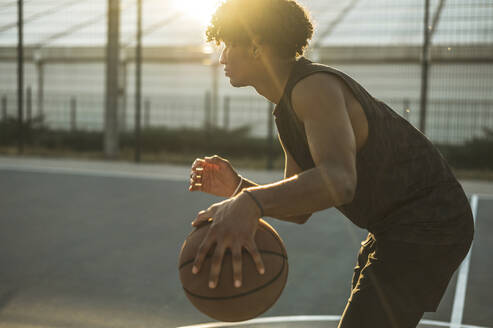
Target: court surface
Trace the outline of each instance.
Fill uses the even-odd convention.
[[[188,168],[162,165],[140,165],[104,162],[84,162],[0,157],[0,327],[95,327],[236,327],[216,322],[197,311],[186,298],[178,279],[177,258],[182,242],[191,229],[190,223],[199,211],[222,199],[200,193],[188,193]],[[298,225],[267,218],[283,238],[289,255],[289,274],[286,288],[277,303],[255,321],[243,323],[238,327],[335,327],[349,295],[350,281],[360,241],[367,235],[334,210],[330,209],[314,214],[307,224]],[[426,314],[420,327],[460,327],[449,322],[463,323],[462,327],[493,327],[493,284],[492,278],[493,220],[493,184],[466,182],[464,187],[476,205],[476,234],[468,268],[455,275],[437,312]],[[256,172],[239,170],[242,175],[261,184],[281,179],[281,172]]]

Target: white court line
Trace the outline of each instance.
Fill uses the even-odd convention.
[[[187,326],[176,327],[179,328],[208,328],[231,327],[249,325],[253,324],[270,323],[296,322],[324,321],[336,321],[340,320],[341,316],[337,315],[301,315],[299,316],[282,316],[261,318],[255,319],[239,322],[223,322],[202,324]]]
[[[341,317],[340,315],[302,315],[300,316],[284,316],[270,317],[255,319],[239,322],[223,322],[199,324],[186,326],[181,326],[176,328],[209,328],[232,327],[268,323],[287,323],[304,322],[333,321],[339,321]],[[440,327],[450,327],[451,323],[439,321],[423,319],[419,322],[422,324]],[[488,327],[479,326],[471,325],[460,325],[459,328],[490,328]]]
[[[460,328],[462,323],[466,293],[466,290],[470,265],[470,261],[471,251],[473,246],[472,244],[467,255],[460,267],[458,276],[451,318],[451,328]],[[477,194],[472,194],[470,203],[473,216],[474,226],[476,226],[476,222],[477,212],[479,197]]]
[[[93,176],[108,177],[131,178],[153,179],[177,181],[187,181],[189,176],[183,176],[176,174],[157,173],[145,172],[140,172],[110,171],[111,167],[106,170],[100,169],[94,169],[74,168],[53,166],[39,166],[24,164],[17,165],[0,163],[0,169],[8,170],[12,170],[24,172],[43,173],[66,174],[72,175]]]

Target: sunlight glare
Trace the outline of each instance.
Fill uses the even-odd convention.
[[[173,7],[178,11],[186,16],[191,17],[205,27],[209,23],[212,15],[219,4],[221,0],[173,0]]]

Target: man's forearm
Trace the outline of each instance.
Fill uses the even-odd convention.
[[[264,211],[264,215],[276,218],[297,217],[325,209],[330,207],[337,206],[350,202],[354,194],[354,187],[349,176],[345,176],[344,171],[335,169],[331,171],[319,167],[315,167],[292,177],[271,184],[249,187],[248,189],[261,205]]]
[[[246,188],[259,186],[260,185],[256,183],[243,177],[241,177],[241,184],[239,189],[237,193],[238,194],[244,189]]]
[[[282,215],[284,216],[279,215],[275,216],[271,215],[270,216],[277,219],[290,222],[298,223],[302,223],[306,222],[311,215],[313,213],[309,212],[311,213],[305,213],[301,215]],[[242,178],[242,179],[240,187],[237,193],[237,194],[241,193],[242,190],[245,189],[253,187],[259,187],[260,185],[254,182],[243,177]]]

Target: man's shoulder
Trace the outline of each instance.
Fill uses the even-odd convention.
[[[342,95],[343,82],[336,76],[332,74],[328,74],[325,72],[315,72],[299,80],[292,89],[291,94],[291,99],[293,104],[300,101],[304,101],[308,98],[316,101],[317,99],[337,97]]]
[[[300,80],[293,88],[291,94],[291,102],[294,112],[301,118],[303,117],[306,111],[322,110],[331,104],[336,105],[336,104],[343,105],[344,103],[344,93],[342,87],[342,82],[335,76],[321,72],[316,72]]]
[[[343,85],[342,76],[344,73],[334,68],[324,64],[314,62],[302,57],[297,62],[297,66],[293,75],[293,80],[291,83],[291,93],[298,93],[336,90]]]
[[[340,88],[343,83],[339,77],[335,75],[328,72],[322,71],[316,71],[312,73],[303,77],[295,84],[293,88],[292,93],[309,92],[325,91],[332,90],[336,90]]]

